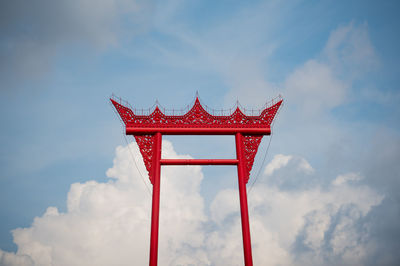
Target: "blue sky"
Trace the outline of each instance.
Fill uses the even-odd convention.
[[[0,3],[0,55],[1,105],[0,198],[0,264],[17,265],[18,259],[39,263],[30,244],[38,242],[54,249],[63,247],[63,239],[54,240],[50,228],[57,228],[62,222],[38,226],[33,220],[47,221],[45,213],[73,215],[75,208],[68,209],[67,197],[73,199],[72,184],[80,184],[84,192],[94,179],[96,189],[107,184],[118,190],[128,169],[117,165],[129,159],[121,125],[108,102],[112,92],[139,108],[149,108],[157,98],[164,107],[182,108],[192,101],[197,90],[203,102],[213,108],[229,108],[238,100],[246,107],[257,108],[280,93],[286,102],[275,123],[272,143],[263,166],[262,162],[269,138],[264,138],[253,168],[252,177],[261,169],[259,178],[249,199],[255,205],[250,214],[255,217],[252,229],[264,237],[254,241],[260,246],[271,247],[271,262],[256,256],[264,251],[256,247],[254,258],[264,265],[325,265],[397,265],[400,258],[397,254],[400,229],[397,222],[400,217],[399,178],[400,139],[399,84],[399,5],[397,1],[159,1],[54,1],[41,0],[34,2],[17,1]],[[187,231],[202,237],[192,241],[199,244],[184,251],[185,237],[175,239],[177,250],[170,251],[171,257],[165,256],[166,264],[224,265],[207,247],[234,255],[237,249],[216,245],[223,240],[237,242],[234,234],[237,218],[228,196],[237,189],[235,169],[226,167],[171,170],[170,175],[194,174],[197,187],[181,187],[194,193],[193,203],[203,206],[196,215],[199,224]],[[227,158],[234,156],[233,139],[229,137],[169,137],[166,149],[173,154],[190,155],[196,158],[215,156]],[[276,227],[269,219],[285,224],[281,219],[295,219],[289,216],[272,215],[275,210],[290,206],[270,198],[262,198],[267,190],[273,195],[299,202],[302,213],[292,210],[298,224]],[[10,231],[21,227],[47,235],[49,239],[39,239],[32,233],[23,244],[21,231]],[[65,262],[58,253],[49,255],[44,265],[50,261],[61,266]],[[132,182],[133,191],[146,193],[143,183]],[[338,239],[345,239],[344,250],[335,249]],[[218,207],[233,211],[218,216]],[[313,205],[313,197],[320,198],[322,203]],[[143,235],[147,237],[147,223],[143,223]],[[185,260],[186,256],[196,258],[196,262]],[[222,222],[228,224],[225,229],[218,228]],[[140,180],[140,174],[135,172],[132,177]],[[347,200],[334,202],[336,196]],[[77,229],[83,220],[76,220]],[[93,252],[108,253],[93,248]],[[165,228],[170,226],[166,217]]]

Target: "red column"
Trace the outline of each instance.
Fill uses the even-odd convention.
[[[237,158],[239,161],[237,169],[238,169],[238,180],[240,203],[241,216],[242,230],[243,243],[244,257],[244,261],[246,266],[253,266],[252,258],[251,243],[249,221],[248,208],[246,187],[245,174],[245,168],[243,154],[243,139],[242,141],[243,136],[240,132],[235,135],[236,148]]]
[[[159,216],[160,194],[160,178],[161,166],[160,162],[161,158],[161,152],[162,136],[160,132],[156,132],[155,135],[154,151],[153,164],[153,184],[152,207],[152,213],[151,228],[150,251],[150,257],[149,266],[157,266],[158,248],[158,242],[159,220]]]

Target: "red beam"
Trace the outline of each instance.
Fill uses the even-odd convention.
[[[182,127],[172,128],[155,128],[157,127],[152,128],[146,127],[147,128],[130,127],[126,127],[126,135],[143,135],[154,134],[158,132],[164,135],[234,135],[238,133],[245,135],[270,135],[271,131],[270,127],[258,128],[186,128]]]
[[[236,159],[161,159],[160,162],[161,165],[237,165],[239,161]]]
[[[151,228],[150,245],[150,249],[149,266],[157,266],[158,254],[158,245],[159,223],[159,218],[160,196],[160,177],[161,167],[160,162],[161,156],[162,136],[159,132],[155,136],[154,154],[153,161],[153,184],[152,207]]]
[[[238,172],[238,181],[239,193],[241,216],[242,232],[243,244],[244,258],[245,266],[253,266],[252,255],[251,243],[250,230],[248,208],[247,197],[245,175],[245,170],[243,149],[243,136],[239,132],[235,137],[237,157],[239,161],[237,168]]]

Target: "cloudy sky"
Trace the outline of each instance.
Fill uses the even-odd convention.
[[[192,102],[198,90],[203,103],[214,108],[230,108],[238,99],[244,107],[257,108],[281,93],[285,103],[274,124],[271,144],[267,154],[269,137],[263,138],[248,185],[254,265],[399,265],[400,261],[400,133],[400,67],[399,2],[395,1],[147,1],[112,0],[32,1],[16,0],[0,2],[1,151],[0,155],[0,265],[146,265],[148,258],[151,196],[149,192],[150,184],[135,142],[130,138],[125,142],[122,126],[108,102],[112,92],[139,108],[149,108],[157,99],[164,107],[181,108]],[[243,265],[236,171],[234,167],[166,167],[162,168],[159,265]],[[163,156],[178,158],[230,158],[235,156],[233,137],[180,137],[163,138]]]

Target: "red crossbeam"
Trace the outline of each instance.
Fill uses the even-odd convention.
[[[152,128],[128,127],[126,129],[126,135],[150,135],[159,132],[164,135],[235,135],[236,133],[240,133],[244,135],[271,135],[271,130],[269,126],[264,126],[266,127],[258,128],[209,128],[203,127],[205,128],[187,128],[183,127],[179,128],[164,128],[160,127],[156,128],[156,127]]]
[[[161,165],[237,165],[239,161],[236,159],[161,159],[160,162]]]

